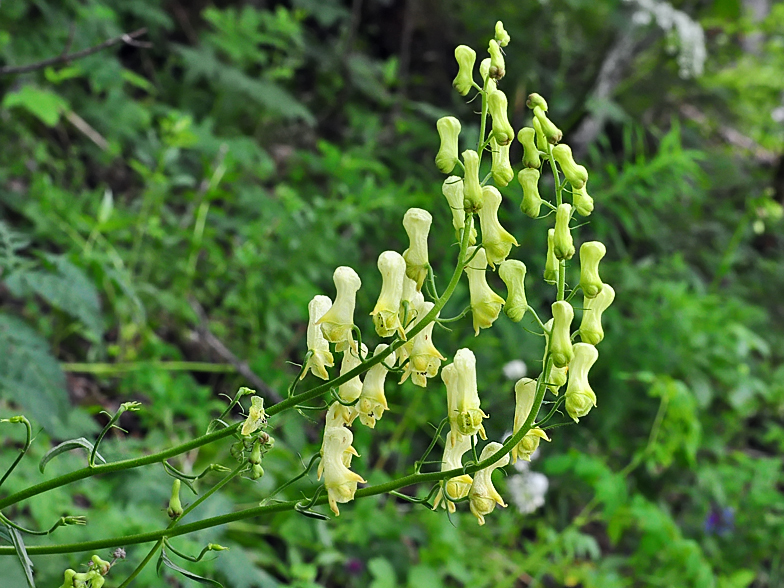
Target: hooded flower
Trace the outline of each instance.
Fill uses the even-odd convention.
[[[571,148],[565,144],[556,145],[552,150],[553,157],[560,167],[566,178],[574,188],[579,189],[584,186],[588,178],[588,173],[585,167],[576,163],[573,158]]]
[[[479,211],[480,225],[482,236],[482,245],[485,251],[487,259],[491,267],[505,260],[511,251],[511,247],[519,245],[514,237],[502,227],[497,217],[498,210],[502,201],[502,197],[499,191],[493,186],[484,186],[483,191],[483,208]]]
[[[495,33],[494,37],[500,47],[506,47],[511,40],[510,36],[504,28],[502,21],[497,21],[495,27]]]
[[[401,299],[401,304],[399,310],[399,319],[401,324],[406,327],[411,324],[416,317],[416,307],[424,301],[424,296],[417,288],[416,282],[405,276],[403,280],[403,285]]]
[[[555,395],[558,395],[560,388],[567,383],[568,366],[560,368],[552,365],[547,383],[547,389]],[[545,336],[546,346],[549,345],[549,335],[552,331],[552,326],[554,321],[552,318],[544,324],[545,330]]]
[[[440,118],[437,122],[437,130],[441,141],[439,150],[435,158],[435,162],[438,169],[443,173],[451,173],[457,163],[458,157],[458,140],[461,127],[460,122],[454,117],[449,116]]]
[[[436,496],[434,502],[434,510],[440,504],[447,508],[450,513],[454,513],[456,509],[453,500],[458,500],[467,496],[470,490],[473,480],[469,474],[462,474],[446,481],[445,486],[448,500],[441,501],[445,498],[441,489]],[[471,437],[457,433],[455,442],[451,442],[451,437],[447,439],[441,464],[441,472],[463,468],[462,456],[471,449]]]
[[[486,439],[482,419],[489,417],[480,408],[476,377],[476,358],[471,350],[464,348],[456,352],[453,363],[442,370],[442,379],[446,387],[450,427],[450,435],[447,441],[447,447],[455,445],[459,442],[462,435],[470,437],[478,434],[482,439]]]
[[[509,455],[505,455],[503,458],[486,468],[476,472],[469,494],[470,510],[477,518],[480,525],[484,525],[485,521],[484,517],[492,512],[497,504],[505,508],[503,499],[493,486],[491,477],[494,470],[509,464]],[[490,457],[502,449],[502,444],[495,442],[490,442],[484,448],[480,457],[482,461]]]
[[[503,299],[492,290],[487,283],[486,278],[487,256],[484,249],[468,248],[468,256],[470,260],[465,269],[469,282],[470,303],[475,332],[478,336],[480,328],[489,328],[497,318],[504,303]]]
[[[432,343],[432,332],[435,322],[430,322],[416,335],[406,344],[409,350],[408,362],[400,382],[405,382],[409,376],[414,384],[421,387],[426,387],[428,378],[432,378],[437,375],[441,362],[446,358],[439,353]],[[423,302],[417,308],[417,319],[412,328],[418,324],[432,309],[434,304],[430,302]]]
[[[598,352],[594,346],[587,343],[576,343],[574,347],[574,357],[570,364],[568,384],[565,394],[566,399],[565,406],[568,413],[576,422],[590,412],[591,408],[596,406],[596,396],[588,381],[589,370],[598,358]]]
[[[364,425],[374,429],[376,420],[381,419],[383,412],[389,408],[385,397],[384,388],[385,378],[389,369],[383,364],[394,365],[396,353],[392,352],[382,362],[371,367],[366,373],[358,403],[354,407],[358,413],[360,422]],[[386,350],[389,345],[381,344],[375,348],[374,356]]]
[[[510,152],[511,142],[505,145],[499,145],[496,140],[495,136],[491,136],[490,143],[492,158],[492,163],[491,170],[492,176],[497,185],[502,186],[506,186],[514,177],[514,172],[511,166],[509,152]]]
[[[336,351],[342,351],[350,346],[355,347],[352,333],[353,325],[353,316],[355,307],[356,293],[361,286],[361,279],[351,267],[341,266],[334,271],[333,278],[337,293],[334,304],[316,323],[321,325],[322,332],[326,340],[336,344]]]
[[[493,135],[499,145],[503,146],[508,145],[513,141],[515,134],[509,121],[507,113],[508,107],[508,101],[505,93],[499,90],[495,90],[489,94],[487,101],[488,109],[493,121]],[[492,64],[491,66],[491,77],[492,75]]]
[[[321,452],[322,459],[318,467],[318,480],[323,477],[330,507],[336,516],[340,515],[337,503],[346,503],[353,500],[357,487],[357,483],[366,483],[363,478],[349,469],[351,462],[352,456],[359,456],[351,444],[353,440],[353,435],[350,430],[343,426],[325,428]]]
[[[545,115],[545,110],[538,106],[533,106],[533,112],[534,116],[540,127],[543,135],[551,145],[555,145],[561,141],[563,135],[561,130]]]
[[[388,337],[398,333],[405,340],[405,332],[399,318],[399,312],[403,290],[404,280],[406,276],[406,261],[401,255],[393,251],[385,251],[379,256],[377,265],[382,277],[382,285],[378,300],[374,309],[371,313],[377,334],[382,337]]]
[[[340,385],[338,389],[338,394],[343,402],[353,402],[359,398],[362,389],[362,385],[359,375]],[[344,375],[360,365],[362,361],[355,349],[356,345],[355,343],[349,348],[344,351],[341,365],[340,376]],[[362,356],[365,357],[368,352],[367,348],[363,343],[362,348]]]
[[[476,55],[475,51],[471,48],[465,45],[460,45],[455,48],[455,57],[458,64],[458,72],[453,81],[453,86],[461,95],[465,96],[471,89],[473,82],[473,68],[475,63]]]
[[[539,170],[531,167],[522,169],[518,173],[518,181],[522,187],[524,196],[520,208],[523,213],[532,218],[538,218],[542,202],[538,189],[538,183],[540,176]]]
[[[554,284],[557,283],[560,264],[554,252],[554,245],[555,229],[548,229],[546,262],[544,273],[544,281],[550,284]]]
[[[524,281],[527,269],[523,262],[516,260],[505,260],[500,264],[498,272],[501,278],[507,286],[508,294],[504,306],[504,313],[514,322],[519,322],[524,316],[528,308],[527,300],[524,285]]]
[[[582,216],[589,216],[594,208],[594,202],[592,197],[587,193],[587,181],[580,189],[573,188],[572,192],[573,198],[573,205],[576,211]]]
[[[456,237],[460,242],[461,238],[461,232],[465,225],[464,192],[463,183],[463,179],[457,176],[449,176],[442,185],[442,193],[447,199],[452,215],[452,223],[455,230]],[[472,223],[469,239],[469,245],[475,245],[477,233]]]
[[[528,127],[523,127],[518,133],[518,140],[522,145],[524,149],[523,163],[526,168],[533,168],[537,169],[541,167],[541,161],[538,148],[535,143],[535,132],[534,128]]]
[[[569,226],[571,218],[572,208],[568,203],[563,203],[557,207],[553,249],[554,253],[557,259],[562,260],[567,260],[572,258],[575,252],[575,249]]]
[[[516,400],[513,435],[517,433],[521,429],[528,417],[532,409],[536,393],[537,381],[530,378],[522,378],[515,385],[515,394]],[[541,439],[548,441],[550,440],[544,431],[539,428],[531,428],[511,451],[511,459],[512,463],[516,462],[518,458],[527,461],[531,461],[531,456],[538,447]]]
[[[570,334],[570,329],[574,314],[573,308],[568,302],[562,301],[558,301],[552,304],[553,323],[550,335],[550,351],[553,363],[557,368],[562,368],[570,364],[573,356],[573,352]]]
[[[496,80],[503,78],[505,74],[505,61],[499,43],[494,39],[489,41],[488,52],[490,55],[491,62],[489,72],[490,77]]]
[[[609,284],[604,284],[599,293],[594,298],[590,299],[586,297],[584,300],[582,321],[579,329],[581,340],[592,345],[597,345],[603,340],[604,334],[601,321],[603,312],[611,305],[615,297],[615,291]]]
[[[423,283],[427,276],[429,264],[427,240],[432,220],[430,213],[422,209],[416,208],[411,208],[404,214],[403,224],[410,241],[410,246],[403,254],[406,264],[406,275],[417,283],[417,290],[421,290]]]
[[[299,379],[303,379],[309,370],[316,376],[325,380],[330,379],[326,367],[334,367],[334,360],[329,348],[329,343],[324,337],[321,328],[316,324],[332,306],[332,302],[329,297],[317,294],[308,305],[309,321],[307,329],[307,345],[309,354],[304,368]]]
[[[463,191],[464,193],[464,209],[469,212],[476,212],[482,208],[482,188],[479,179],[479,157],[476,151],[471,150],[467,150],[462,153],[465,171]]]
[[[606,253],[606,248],[600,241],[592,241],[583,243],[580,248],[580,286],[586,298],[593,298],[597,296],[601,290],[603,286],[598,269],[599,263]]]

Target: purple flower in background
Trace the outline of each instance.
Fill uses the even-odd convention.
[[[721,536],[731,533],[734,529],[734,508],[730,507],[721,508],[713,506],[707,516],[704,524],[705,532],[709,534],[715,534]]]
[[[359,575],[363,572],[365,567],[363,562],[357,558],[351,558],[345,562],[345,569],[347,573],[354,576]]]

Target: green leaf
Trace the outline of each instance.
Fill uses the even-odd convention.
[[[70,451],[74,449],[83,448],[90,454],[93,450],[93,444],[85,438],[78,438],[65,441],[48,451],[41,460],[39,467],[40,472],[43,473],[45,468],[49,461],[63,453]],[[106,461],[97,451],[95,455],[98,461],[106,464]]]
[[[397,581],[395,570],[391,563],[385,558],[378,557],[371,559],[368,563],[368,569],[373,577],[373,580],[369,588],[395,588]]]
[[[33,576],[33,564],[28,555],[20,532],[16,529],[6,525],[13,545],[23,569],[27,583],[29,588],[35,588],[35,582]]]
[[[253,559],[247,550],[238,545],[230,545],[230,550],[223,552],[214,562],[215,570],[223,576],[232,588],[278,588],[282,585]]]
[[[45,428],[50,434],[61,438],[69,436],[68,415],[70,406],[65,384],[65,377],[57,360],[51,355],[48,342],[22,320],[12,316],[0,314],[0,391],[6,397],[22,406],[28,414]]]
[[[222,584],[216,581],[200,576],[197,574],[181,567],[172,562],[168,557],[165,552],[162,551],[157,564],[157,568],[158,574],[163,565],[179,573],[187,578],[195,581],[201,584],[223,588]]]
[[[17,91],[6,94],[1,105],[6,108],[20,107],[34,115],[46,125],[52,127],[58,123],[62,112],[69,109],[68,102],[58,95],[52,92],[34,87],[29,85],[26,85]]]

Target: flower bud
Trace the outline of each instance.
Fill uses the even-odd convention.
[[[579,331],[580,333],[581,341],[594,345],[598,345],[603,340],[604,334],[601,322],[602,314],[614,301],[615,293],[614,289],[608,284],[603,284],[601,291],[593,299],[585,298],[583,315]]]
[[[361,393],[362,385],[359,375],[340,385],[338,389],[338,395],[343,402],[351,403],[358,399]],[[340,374],[342,376],[359,366],[362,361],[358,353],[355,349],[356,345],[344,351],[341,365]],[[366,356],[368,351],[363,342],[362,349],[362,357]]]
[[[173,520],[179,518],[183,513],[183,508],[180,500],[179,493],[181,485],[181,481],[178,479],[174,479],[172,486],[171,495],[167,511],[167,515]]]
[[[421,290],[423,283],[427,276],[429,264],[427,241],[428,235],[432,221],[432,216],[425,210],[417,208],[410,208],[404,216],[403,225],[410,241],[410,246],[403,254],[406,264],[406,275],[417,283],[417,290]]]
[[[461,232],[465,224],[464,194],[463,183],[463,179],[457,176],[449,176],[444,182],[442,186],[442,194],[446,197],[452,213],[452,222],[456,232],[456,238],[461,241]],[[471,234],[469,237],[469,245],[474,245],[476,242],[476,229],[471,225]]]
[[[542,202],[538,189],[538,183],[540,176],[539,170],[534,168],[524,168],[518,172],[518,181],[521,185],[524,194],[520,209],[527,215],[532,218],[538,218]]]
[[[501,90],[495,90],[488,95],[488,109],[493,121],[493,135],[500,146],[503,146],[511,143],[515,136],[513,128],[509,122],[507,113],[508,103],[506,95]]]
[[[462,153],[465,168],[464,185],[464,209],[469,212],[474,213],[481,209],[482,205],[482,191],[479,179],[479,158],[477,152],[472,150],[467,150]]]
[[[371,314],[377,334],[382,337],[388,337],[398,333],[405,340],[405,333],[398,314],[402,296],[404,279],[406,275],[406,263],[404,258],[395,251],[385,251],[379,256],[377,265],[382,277],[382,285],[378,300]]]
[[[494,186],[484,186],[483,191],[483,207],[479,212],[480,224],[482,235],[482,245],[485,251],[488,263],[493,267],[504,260],[509,255],[512,245],[518,246],[516,239],[500,225],[497,215],[502,199],[500,192]]]
[[[514,177],[514,172],[511,166],[509,154],[511,143],[504,146],[498,144],[494,135],[490,139],[490,145],[492,157],[492,165],[491,170],[492,176],[496,184],[500,186],[506,186]]]
[[[465,268],[469,282],[470,302],[475,332],[478,336],[480,328],[489,328],[499,315],[504,300],[493,291],[487,283],[486,278],[487,257],[485,249],[468,248],[468,259],[472,259]]]
[[[106,576],[109,572],[112,566],[111,562],[104,560],[99,556],[94,554],[91,558],[89,565],[91,569],[98,572],[102,576]],[[98,588],[97,584],[94,581],[90,588],[94,587]]]
[[[497,89],[497,84],[496,80],[489,78],[490,67],[491,65],[491,58],[486,58],[480,63],[479,70],[484,86],[484,88],[488,95]]]
[[[464,97],[471,89],[473,82],[473,69],[476,57],[475,51],[471,48],[465,45],[460,45],[455,48],[455,55],[458,65],[458,72],[452,83],[453,87]]]
[[[574,188],[582,188],[585,184],[588,178],[588,173],[585,167],[576,163],[573,158],[571,148],[565,144],[556,145],[552,150],[552,154],[555,160],[559,165],[566,178]]]
[[[336,344],[336,351],[342,351],[350,346],[354,346],[352,331],[353,327],[353,316],[355,307],[356,293],[361,286],[361,281],[358,275],[351,267],[341,266],[334,271],[333,278],[337,293],[334,304],[316,323],[321,325],[322,332],[326,340]]]
[[[587,182],[580,188],[572,188],[573,205],[577,212],[582,216],[589,216],[594,208],[594,202],[592,197],[587,192]]]
[[[527,419],[532,409],[537,387],[537,381],[530,378],[522,378],[515,385],[515,396],[516,400],[514,422],[513,435],[517,433],[522,427]],[[522,440],[511,450],[511,462],[515,463],[519,458],[525,461],[530,461],[531,456],[538,446],[541,439],[548,441],[550,440],[546,434],[542,429],[532,427],[524,436]]]
[[[457,163],[458,155],[458,140],[461,127],[460,122],[454,117],[449,116],[440,118],[437,122],[437,130],[441,140],[439,150],[435,158],[435,162],[438,169],[443,173],[451,173]]]
[[[606,254],[606,248],[600,241],[592,241],[583,243],[580,248],[580,286],[586,298],[594,298],[601,291],[603,284],[599,275],[598,267],[601,260]]]
[[[509,464],[509,455],[505,455],[503,458],[486,468],[476,472],[469,494],[470,511],[477,517],[479,525],[484,525],[485,521],[484,517],[492,512],[497,504],[506,507],[502,498],[493,485],[491,477],[494,470]],[[495,442],[491,442],[486,445],[481,453],[480,460],[486,460],[503,448],[502,444]]]
[[[563,135],[561,130],[553,123],[548,118],[542,108],[538,106],[534,106],[533,111],[535,117],[541,127],[542,132],[550,144],[555,145],[561,140]]]
[[[537,93],[531,93],[528,97],[526,103],[527,107],[533,110],[536,106],[542,109],[541,110],[546,112],[548,109],[548,105],[546,101],[542,96]]]
[[[495,33],[494,37],[500,47],[506,47],[511,39],[509,35],[504,28],[502,21],[497,21],[495,28]]]
[[[546,264],[545,263],[544,278],[545,282],[552,284],[556,284],[558,279],[559,267],[559,262],[554,253],[554,243],[555,229],[548,229],[547,247]]]
[[[567,382],[568,366],[560,368],[553,365],[551,368],[547,383],[547,389],[555,395],[558,395],[560,388]],[[546,347],[549,345],[549,334],[552,330],[553,320],[551,317],[544,325],[545,329]]]
[[[408,343],[409,351],[408,362],[400,383],[405,382],[409,376],[414,384],[421,387],[426,387],[428,379],[437,375],[442,360],[447,359],[439,353],[432,343],[432,332],[435,322],[431,322]],[[430,302],[423,302],[416,308],[417,314],[417,319],[413,326],[419,323],[432,309],[434,304]]]
[[[504,313],[514,322],[519,322],[524,316],[528,308],[527,300],[525,290],[524,281],[527,269],[523,262],[516,260],[505,260],[500,264],[498,272],[507,287],[508,293],[504,306]]]
[[[442,371],[442,379],[445,385],[447,392],[448,415],[450,424],[450,435],[447,441],[447,446],[454,445],[460,441],[460,436],[466,436],[470,437],[478,434],[482,439],[486,439],[485,431],[482,423],[483,419],[489,417],[480,409],[480,400],[478,394],[476,376],[476,360],[472,351],[464,347],[456,352],[453,363],[445,367]]]
[[[259,465],[261,462],[261,442],[256,441],[253,446],[250,456],[248,460],[252,465]]]
[[[562,368],[570,364],[573,356],[573,348],[570,336],[570,328],[574,315],[573,307],[568,302],[562,301],[558,301],[552,304],[553,322],[550,338],[550,353],[553,360],[553,364],[557,367]]]
[[[498,42],[494,39],[491,39],[489,43],[488,52],[490,54],[491,64],[489,70],[489,77],[496,80],[503,78],[505,74],[505,64],[503,54]]]
[[[351,462],[352,456],[359,456],[351,444],[353,440],[353,435],[350,430],[345,427],[337,427],[325,428],[321,451],[322,459],[318,467],[318,479],[324,478],[325,487],[328,494],[328,501],[332,511],[339,517],[338,503],[345,503],[353,500],[357,487],[357,483],[366,483],[363,478],[349,469]]]
[[[334,360],[329,348],[329,344],[317,323],[331,308],[332,302],[329,297],[317,294],[308,305],[309,317],[307,332],[307,345],[309,354],[305,367],[300,375],[300,379],[304,378],[309,370],[316,376],[325,380],[330,379],[326,367],[334,367]]]
[[[569,226],[572,208],[568,203],[564,203],[557,207],[555,230],[553,245],[553,250],[556,257],[560,260],[567,259],[571,259],[575,253],[575,249]]]
[[[255,395],[251,397],[251,406],[246,419],[241,430],[241,435],[250,435],[263,426],[266,422],[266,415],[264,407],[264,399]]]
[[[549,143],[542,129],[541,125],[537,119],[533,117],[532,124],[535,132],[536,144],[539,151],[547,153],[549,150]]]
[[[598,357],[598,352],[594,346],[587,343],[575,343],[574,348],[574,358],[570,365],[568,384],[565,394],[566,398],[565,406],[568,413],[577,423],[581,417],[586,416],[592,407],[596,407],[596,396],[588,381],[588,372]]]
[[[535,137],[536,133],[534,129],[530,127],[524,127],[519,131],[517,136],[518,140],[522,145],[524,149],[523,163],[526,168],[541,168],[541,161],[538,148],[535,143]]]
[[[395,365],[395,352],[385,358],[383,362],[372,366],[366,373],[358,403],[356,405],[360,421],[366,426],[374,429],[376,421],[382,418],[383,412],[389,408],[385,397],[384,388],[385,379],[388,370],[384,363],[388,361],[388,365]],[[381,344],[375,348],[374,355],[377,355],[387,349],[389,345]]]
[[[462,456],[471,449],[471,437],[456,432],[456,438],[448,437],[445,446],[441,466],[441,472],[462,468]],[[454,513],[456,509],[453,500],[458,500],[467,496],[470,490],[473,480],[467,473],[450,479],[444,484],[449,500],[441,502],[444,497],[440,489],[434,500],[434,510],[440,504],[447,508],[450,513]],[[442,377],[446,370],[452,366],[447,366],[442,372]]]

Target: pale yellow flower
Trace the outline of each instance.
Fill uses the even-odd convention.
[[[497,318],[504,303],[504,299],[491,290],[486,279],[487,255],[485,249],[468,248],[467,258],[471,260],[467,265],[465,269],[469,282],[470,303],[475,334],[478,335],[480,329],[489,328]]]
[[[334,271],[333,278],[337,292],[334,304],[316,323],[321,325],[322,332],[326,340],[336,344],[336,351],[342,351],[350,346],[354,346],[352,330],[354,325],[353,319],[356,297],[356,293],[361,286],[361,279],[351,267],[341,266]]]
[[[404,258],[395,251],[385,251],[379,256],[377,265],[382,277],[382,285],[378,300],[371,314],[377,334],[382,337],[388,337],[398,333],[405,340],[405,332],[400,321],[399,312],[406,275],[406,263]]]
[[[385,395],[384,388],[385,380],[388,370],[385,364],[394,366],[396,353],[392,352],[382,362],[371,367],[366,373],[359,399],[354,408],[359,417],[360,422],[373,429],[377,420],[381,419],[384,411],[389,409]],[[387,344],[380,344],[375,348],[374,357],[388,348]]]
[[[432,220],[430,213],[422,209],[416,208],[411,208],[404,214],[403,225],[410,241],[410,246],[403,254],[406,264],[406,275],[417,283],[417,290],[421,290],[423,283],[427,276],[429,264],[427,240]]]
[[[328,495],[329,506],[336,516],[340,514],[337,504],[352,501],[354,497],[358,483],[366,483],[362,477],[349,469],[352,457],[359,455],[352,445],[353,435],[350,430],[343,426],[325,428],[321,452],[322,458],[318,467],[318,479],[324,478],[324,482]]]
[[[480,225],[482,237],[482,245],[485,251],[487,260],[491,267],[505,260],[509,254],[513,245],[519,246],[515,238],[501,226],[497,216],[502,200],[500,192],[493,186],[484,186],[483,191],[483,207],[479,210]]]
[[[334,367],[334,360],[329,348],[329,344],[323,335],[321,327],[317,323],[332,306],[332,302],[327,296],[316,295],[308,305],[309,319],[307,330],[307,345],[309,354],[305,367],[299,379],[303,379],[309,370],[316,376],[325,380],[330,379],[326,367]]]
[[[432,343],[432,333],[435,322],[431,322],[411,340],[407,344],[408,362],[400,382],[405,382],[410,376],[413,383],[421,387],[426,387],[428,379],[437,375],[442,360],[447,359],[439,353]],[[432,309],[434,304],[430,302],[423,302],[416,308],[417,318],[412,327],[416,326]]]
[[[574,357],[570,364],[568,384],[565,394],[566,399],[565,407],[569,415],[577,422],[589,413],[592,407],[596,407],[596,396],[589,383],[588,378],[589,370],[598,358],[598,352],[594,346],[587,343],[576,343],[574,347]]]
[[[532,409],[536,393],[537,381],[530,378],[522,378],[515,385],[515,396],[516,400],[514,422],[513,435],[519,431],[527,419]],[[540,439],[550,440],[544,431],[539,428],[531,428],[516,446],[511,450],[511,460],[513,464],[519,458],[526,461],[530,461],[531,456],[538,447]]]
[[[494,487],[491,476],[495,469],[508,465],[510,460],[509,455],[505,455],[503,458],[486,468],[476,472],[469,494],[470,511],[477,517],[479,525],[484,525],[486,515],[490,514],[495,508],[496,504],[505,507],[503,499]],[[480,461],[485,460],[501,450],[502,444],[495,442],[491,442],[486,445],[482,451]]]

